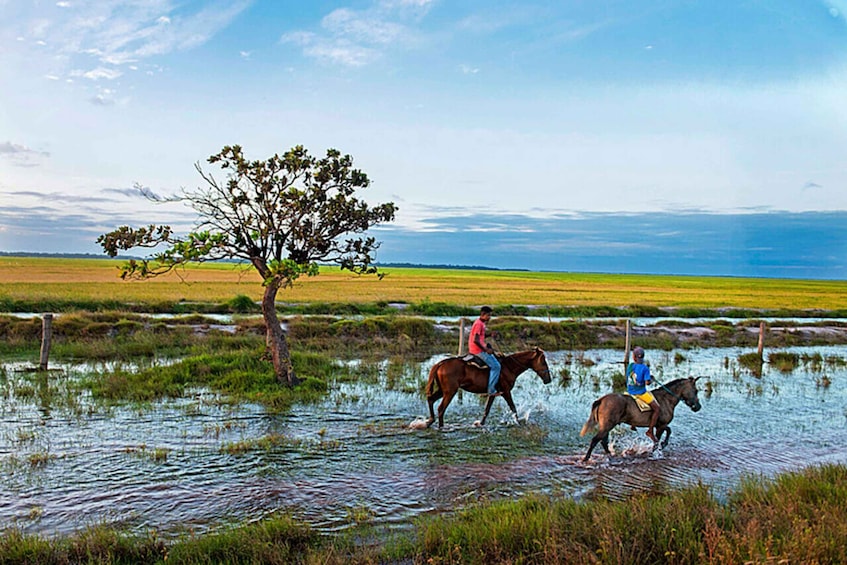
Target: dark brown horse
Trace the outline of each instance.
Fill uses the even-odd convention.
[[[583,436],[594,429],[598,429],[583,460],[587,461],[599,441],[606,453],[610,454],[608,443],[608,434],[618,423],[626,423],[634,427],[650,427],[651,411],[642,412],[638,407],[634,398],[626,394],[610,393],[593,402],[589,417],[579,434]],[[669,440],[671,433],[670,423],[674,416],[674,409],[681,399],[692,411],[697,412],[702,408],[697,395],[696,381],[701,377],[678,379],[651,391],[660,406],[660,413],[656,426],[656,446],[662,439],[662,433],[667,434],[661,444],[664,448]]]
[[[440,398],[444,397],[438,408],[438,428],[443,427],[443,416],[447,407],[460,388],[472,393],[486,394],[490,369],[481,369],[467,363],[457,356],[439,361],[430,371],[426,391],[430,417],[427,421],[427,428],[435,422],[434,403]],[[517,411],[511,395],[517,377],[528,369],[534,370],[546,385],[550,382],[551,378],[544,351],[537,348],[498,358],[501,364],[501,372],[495,389],[502,394],[513,414],[517,417]],[[480,426],[484,424],[495,398],[491,395],[488,399]]]

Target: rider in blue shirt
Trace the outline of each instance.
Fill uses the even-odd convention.
[[[637,346],[632,350],[633,362],[628,365],[626,372],[627,393],[649,404],[652,410],[650,425],[646,433],[647,437],[656,442],[655,428],[659,415],[660,407],[654,396],[647,389],[645,386],[652,383],[649,367],[644,362],[644,352],[643,348]]]

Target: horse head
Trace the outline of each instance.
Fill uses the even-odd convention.
[[[696,381],[701,377],[689,377],[686,379],[681,379],[682,386],[679,393],[679,396],[686,405],[694,412],[698,412],[701,408],[701,404],[697,395],[698,391],[696,385]]]
[[[530,366],[541,378],[544,384],[549,384],[551,381],[551,374],[546,359],[545,352],[541,349],[535,346],[534,350],[534,354],[532,358]]]

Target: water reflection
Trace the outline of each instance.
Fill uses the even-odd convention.
[[[593,400],[611,389],[620,356],[618,351],[548,352],[548,362],[556,380],[546,386],[530,372],[518,379],[514,396],[523,425],[514,425],[505,402],[496,401],[486,428],[472,427],[485,408],[478,396],[466,394],[452,403],[444,431],[411,429],[409,423],[427,414],[420,386],[435,358],[421,364],[383,363],[374,382],[338,383],[322,403],[294,407],[288,414],[268,414],[259,405],[228,405],[206,390],[193,390],[188,397],[149,405],[103,406],[74,385],[96,366],[63,366],[64,372],[35,376],[6,365],[0,373],[0,525],[16,524],[25,531],[51,534],[71,531],[101,520],[171,533],[188,526],[199,532],[228,520],[255,519],[282,508],[328,532],[344,528],[363,516],[387,527],[406,527],[410,518],[487,498],[514,497],[533,492],[576,498],[625,497],[635,492],[653,492],[702,480],[722,494],[747,473],[768,475],[817,463],[847,461],[847,453],[840,447],[847,424],[847,370],[844,365],[847,347],[791,348],[804,360],[795,371],[785,374],[766,364],[758,378],[738,364],[739,349],[648,352],[653,372],[661,382],[688,375],[704,375],[700,382],[702,410],[695,414],[682,404],[677,408],[670,445],[655,455],[644,435],[621,425],[611,434],[612,458],[597,454],[587,463],[580,462],[589,440],[578,435]]]

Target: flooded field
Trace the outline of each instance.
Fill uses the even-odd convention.
[[[739,349],[709,349],[647,353],[654,375],[663,382],[690,375],[698,376],[702,409],[698,414],[679,404],[669,446],[653,454],[644,434],[620,425],[612,434],[613,457],[606,457],[598,447],[589,463],[581,462],[589,440],[578,435],[593,400],[612,389],[612,376],[620,370],[620,351],[547,352],[554,381],[547,386],[531,371],[521,376],[513,393],[522,422],[514,423],[502,398],[497,400],[485,428],[474,427],[484,408],[481,398],[466,393],[447,410],[444,430],[409,427],[428,413],[422,390],[429,368],[440,356],[419,365],[386,361],[372,368],[376,378],[331,385],[331,394],[318,404],[296,406],[287,414],[270,414],[258,405],[230,405],[201,389],[188,398],[143,405],[102,406],[74,390],[72,383],[97,366],[70,366],[40,378],[7,364],[0,371],[0,526],[16,525],[26,532],[65,533],[99,522],[118,523],[136,529],[154,528],[165,534],[187,529],[202,532],[224,523],[252,520],[282,509],[324,531],[337,531],[359,521],[403,529],[418,515],[457,508],[478,500],[538,492],[571,498],[624,497],[634,492],[654,492],[700,480],[723,492],[749,473],[766,475],[826,462],[847,462],[843,443],[847,426],[847,346],[785,349],[798,355],[801,363],[789,373],[767,363],[760,378],[738,364]]]

